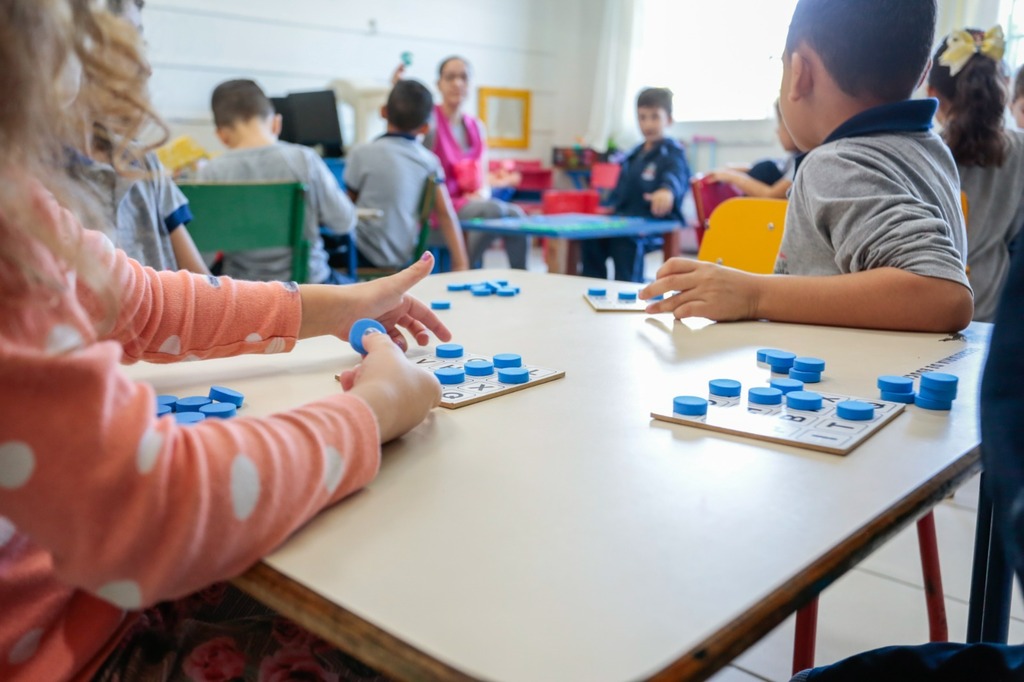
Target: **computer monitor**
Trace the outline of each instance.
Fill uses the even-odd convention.
[[[284,98],[270,98],[277,112],[282,115],[282,128],[280,140],[317,148],[323,157],[330,158],[342,157],[344,151],[337,105],[334,90],[290,93]]]

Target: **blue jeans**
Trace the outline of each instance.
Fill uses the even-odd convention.
[[[615,270],[615,279],[619,281],[643,282],[644,242],[643,238],[625,237],[594,239],[582,241],[581,254],[583,266],[582,276],[607,279],[608,275],[606,264],[606,259],[611,256]]]

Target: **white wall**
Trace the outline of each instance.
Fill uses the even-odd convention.
[[[221,149],[212,132],[209,96],[217,82],[240,77],[256,79],[271,96],[304,89],[321,89],[336,77],[385,85],[402,52],[411,51],[415,60],[407,75],[434,86],[438,61],[450,54],[463,54],[474,66],[475,85],[526,88],[533,92],[531,149],[514,155],[549,159],[551,145],[569,143],[586,127],[590,85],[587,64],[593,64],[597,46],[588,41],[587,22],[597,21],[587,11],[586,0],[377,0],[368,3],[351,0],[217,0],[148,0],[144,11],[145,35],[154,72],[151,87],[156,109],[168,120],[174,134],[190,133],[211,150]]]

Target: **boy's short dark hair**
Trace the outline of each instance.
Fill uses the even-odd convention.
[[[803,42],[820,56],[828,72],[846,94],[859,98],[876,98],[888,103],[908,99],[917,85],[928,62],[935,34],[937,9],[935,0],[799,0],[790,25],[785,54],[790,55]]]
[[[667,88],[646,88],[639,93],[637,100],[637,108],[642,108],[663,109],[671,119],[672,116],[672,104],[673,94],[671,90]]]
[[[410,133],[416,130],[426,123],[431,113],[433,106],[433,99],[429,90],[419,81],[411,79],[403,79],[396,84],[389,95],[386,105],[388,122],[402,132]]]
[[[211,106],[216,127],[220,128],[229,127],[239,122],[245,122],[255,118],[264,119],[274,115],[275,111],[273,105],[262,90],[254,81],[246,79],[240,79],[223,82],[214,89],[211,99]]]

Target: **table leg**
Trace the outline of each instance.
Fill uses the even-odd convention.
[[[581,256],[581,250],[580,241],[576,240],[566,240],[565,266],[564,273],[571,275],[578,275]]]
[[[971,591],[969,601],[968,628],[966,642],[971,643],[982,642],[1007,643],[1013,574],[1000,535],[994,527],[993,502],[987,491],[984,472],[981,477],[981,485],[977,520]]]
[[[546,238],[545,261],[549,273],[556,274],[565,274],[569,272],[566,268],[566,254],[568,250],[567,240],[555,238]]]
[[[681,255],[681,229],[674,229],[663,234],[663,255],[665,262],[672,258]]]
[[[818,596],[814,596],[813,600],[797,611],[795,629],[793,664],[792,671],[794,675],[803,670],[814,667],[816,639],[816,632],[818,609]]]

